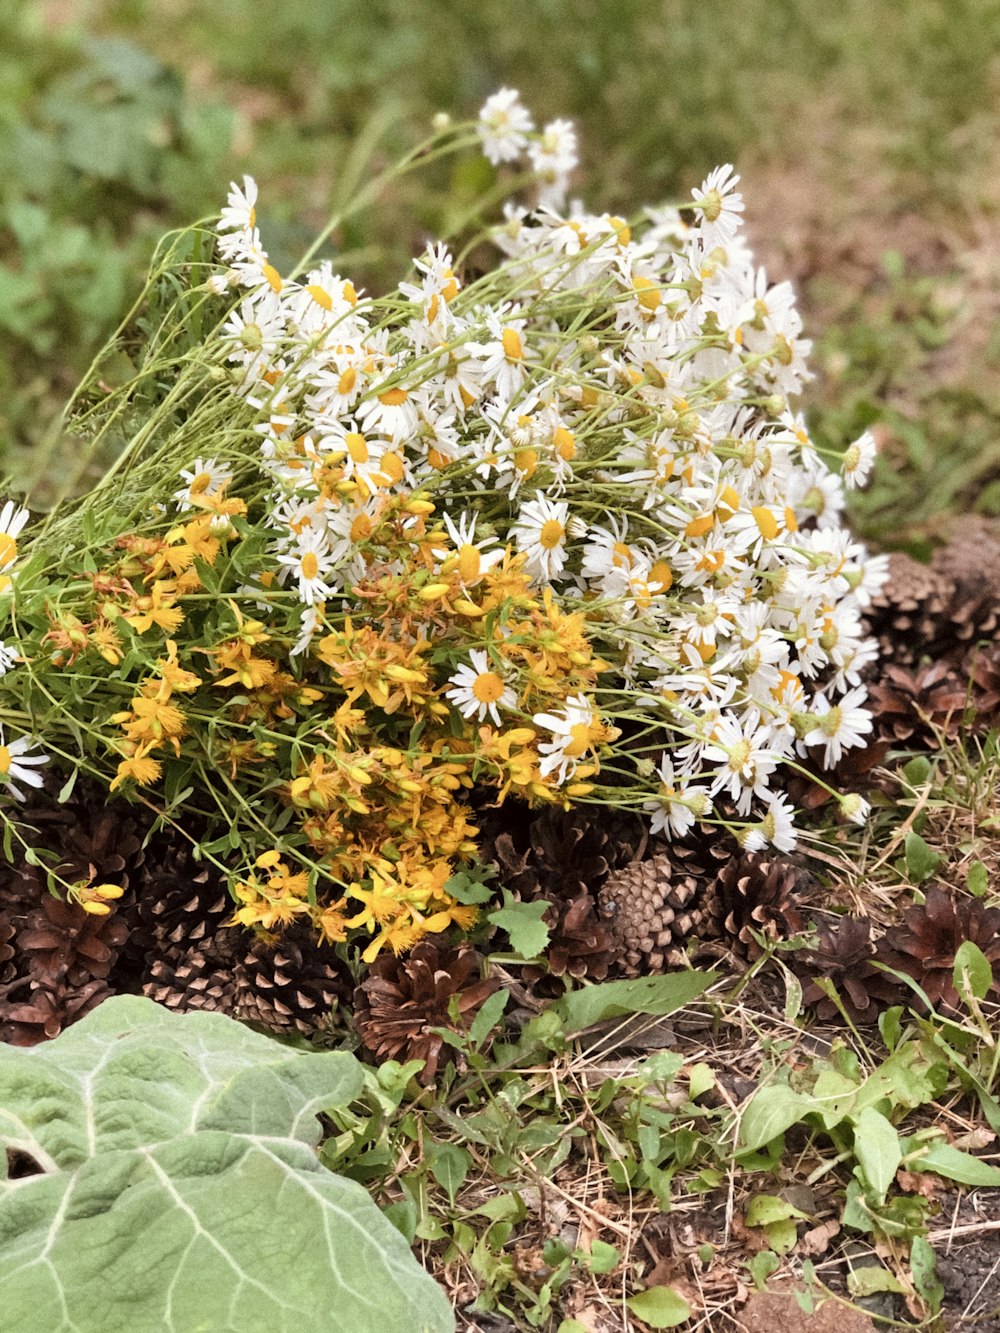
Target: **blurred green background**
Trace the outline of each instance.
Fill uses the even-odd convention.
[[[377,125],[376,165],[418,140],[437,109],[468,117],[499,84],[518,86],[539,121],[566,114],[578,121],[584,152],[577,193],[594,208],[626,212],[685,193],[719,162],[734,161],[743,174],[751,237],[772,278],[794,278],[816,350],[807,407],[817,437],[838,446],[872,425],[882,448],[875,483],[855,504],[855,522],[874,541],[919,549],[940,534],[951,514],[971,509],[1000,514],[1000,5],[988,0],[746,0],[738,7],[693,0],[120,0],[6,0],[0,69],[0,467],[41,506],[65,449],[59,415],[72,387],[135,296],[157,237],[218,208],[230,177],[249,169],[260,181],[266,238],[277,257],[299,249],[325,217],[356,144]],[[433,175],[414,179],[337,235],[355,273],[372,289],[396,283],[411,252],[440,223],[463,180]]]

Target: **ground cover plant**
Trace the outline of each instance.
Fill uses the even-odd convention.
[[[463,1327],[989,1327],[999,1301],[988,1244],[976,1263],[963,1239],[991,1234],[995,1095],[998,537],[987,519],[934,548],[931,562],[872,560],[844,526],[837,460],[876,483],[853,511],[872,534],[900,532],[916,555],[930,556],[935,498],[915,512],[880,400],[952,327],[936,292],[886,263],[886,306],[857,344],[820,349],[823,365],[841,359],[839,396],[810,429],[787,396],[805,379],[807,356],[790,293],[757,277],[739,236],[739,185],[723,170],[679,205],[625,217],[566,207],[561,201],[577,148],[571,124],[534,125],[519,99],[506,90],[485,107],[478,128],[441,121],[379,193],[400,203],[456,149],[473,188],[451,216],[446,244],[428,247],[398,286],[352,280],[339,254],[334,264],[268,251],[270,202],[234,185],[219,236],[205,227],[174,234],[160,249],[141,304],[79,391],[74,472],[59,489],[85,486],[102,458],[118,460],[83,503],[31,524],[5,509],[7,853],[0,915],[4,1037],[20,1046],[53,1036],[116,992],[142,991],[172,1010],[222,1010],[308,1051],[355,1048],[372,1066],[347,1101],[325,1100],[322,1163],[363,1183],[445,1289]],[[949,486],[945,507],[964,505],[962,466],[945,463],[908,434],[914,456]],[[324,229],[364,236],[363,211],[344,198]],[[913,402],[896,400],[892,429],[905,430]],[[14,1182],[34,1171],[12,1145]],[[481,229],[512,195],[505,227]]]

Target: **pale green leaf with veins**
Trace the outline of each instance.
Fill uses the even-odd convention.
[[[295,1051],[215,1014],[174,1015],[139,997],[114,997],[51,1043],[27,1050],[0,1046],[0,1141],[35,1160],[41,1173],[0,1182],[0,1303],[4,1333],[275,1333],[386,1333],[391,1329],[451,1333],[455,1319],[444,1296],[361,1186],[329,1171],[317,1159],[321,1110],[350,1102],[362,1090],[362,1068],[349,1053]]]

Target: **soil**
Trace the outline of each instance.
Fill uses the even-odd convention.
[[[942,1223],[930,1238],[938,1259],[938,1276],[945,1289],[942,1311],[943,1328],[952,1333],[1000,1333],[1000,1190],[977,1190],[943,1197]]]

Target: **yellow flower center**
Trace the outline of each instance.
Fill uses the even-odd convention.
[[[357,371],[354,367],[349,367],[342,372],[338,382],[338,391],[340,394],[347,395],[354,389],[357,379]]]
[[[319,565],[317,557],[314,552],[310,551],[304,554],[302,558],[300,567],[302,576],[308,580],[312,580],[317,577],[319,570]]]
[[[480,703],[490,704],[499,700],[502,696],[505,687],[502,679],[496,672],[489,671],[478,674],[471,688],[474,696]]]
[[[363,435],[357,432],[346,432],[344,439],[349,454],[354,464],[362,464],[367,462],[369,458],[367,443]]]
[[[8,747],[4,746],[0,746],[0,773],[5,774],[9,773],[11,765],[11,756]]]
[[[275,293],[280,293],[283,287],[283,280],[277,270],[270,264],[263,265],[263,274],[268,284]]]
[[[565,526],[556,519],[549,519],[542,525],[539,535],[539,543],[545,550],[553,550],[561,544],[565,535]]]
[[[333,304],[331,296],[320,285],[309,285],[306,289],[309,295],[315,303],[328,312],[332,310]]]
[[[192,496],[201,495],[205,493],[212,483],[212,475],[206,471],[201,471],[192,481],[190,487],[190,492]]]
[[[407,390],[402,388],[393,388],[377,396],[383,405],[392,406],[396,406],[400,405],[406,401],[409,395]]]
[[[12,563],[17,554],[17,541],[7,533],[0,533],[0,568],[3,568]]]
[[[501,340],[507,361],[517,361],[523,359],[523,347],[521,337],[517,330],[510,328],[505,328],[502,333]]]

